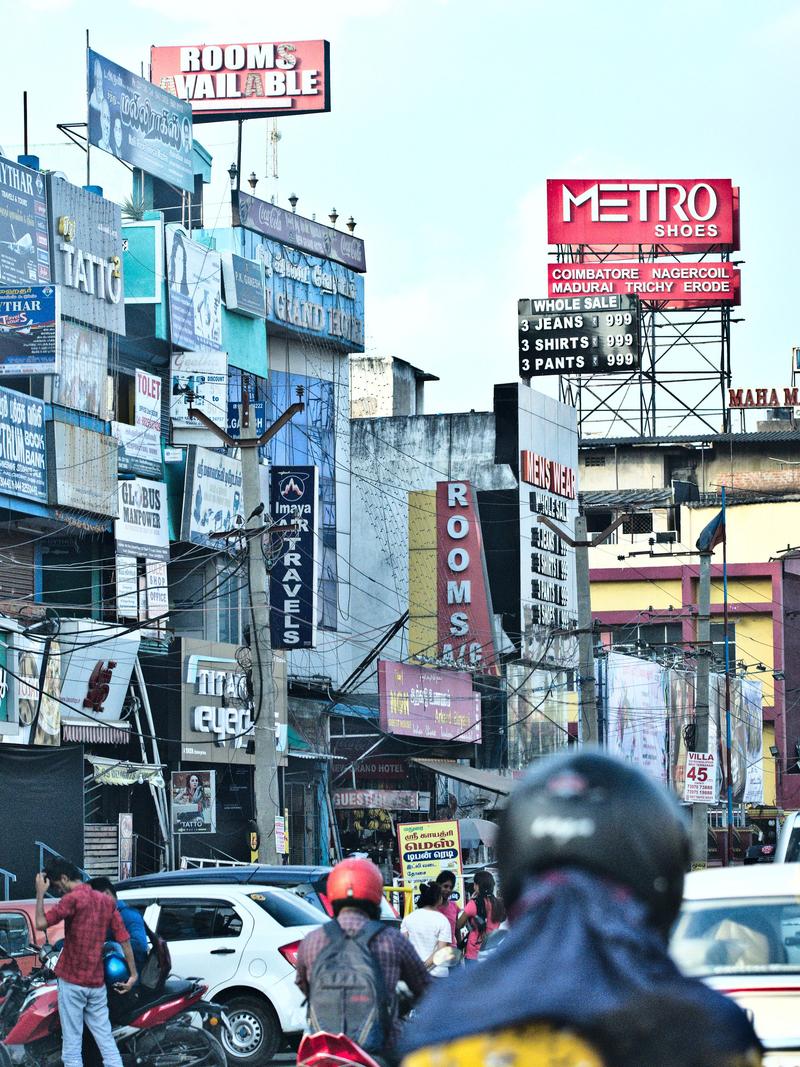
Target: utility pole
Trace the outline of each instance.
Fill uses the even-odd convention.
[[[707,752],[709,748],[709,698],[711,650],[710,641],[711,552],[700,552],[700,561],[698,594],[696,682],[694,751]],[[708,804],[695,803],[692,807],[692,864],[694,868],[704,869],[708,862]]]
[[[575,565],[577,593],[580,691],[580,739],[582,744],[599,745],[603,740],[599,713],[597,705],[594,667],[593,632],[588,549],[604,543],[622,522],[631,516],[627,514],[620,515],[608,528],[588,540],[586,516],[578,514],[575,520],[575,537],[569,536],[547,517],[541,515],[537,516],[539,523],[547,527],[564,542],[575,549]]]
[[[304,411],[302,387],[298,388],[298,400],[258,437],[256,431],[256,420],[250,404],[247,378],[243,376],[240,428],[240,439],[232,438],[201,411],[190,406],[188,412],[189,418],[195,418],[231,448],[241,448],[243,509],[247,517],[243,527],[222,533],[224,537],[241,536],[246,543],[251,624],[252,680],[254,716],[254,789],[256,821],[259,841],[259,862],[275,865],[278,861],[275,834],[275,818],[281,811],[278,792],[278,767],[274,713],[276,705],[270,623],[270,600],[268,575],[261,548],[261,535],[264,529],[263,512],[269,510],[269,500],[262,501],[261,476],[258,448],[270,440],[294,415]]]

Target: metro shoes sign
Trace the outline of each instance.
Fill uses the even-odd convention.
[[[446,663],[485,673],[498,674],[495,646],[491,602],[484,556],[480,523],[474,492],[469,482],[438,482],[436,490],[437,599],[439,657]]]
[[[619,244],[679,244],[686,248],[714,245],[733,245],[735,240],[734,188],[730,179],[693,179],[548,179],[547,187],[548,241],[552,244],[607,246]]]

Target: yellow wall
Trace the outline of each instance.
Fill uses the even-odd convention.
[[[438,642],[437,615],[437,556],[436,533],[436,491],[420,491],[408,493],[409,592],[409,654],[412,658],[419,655],[435,658]]]
[[[729,563],[766,562],[787,546],[797,544],[797,531],[800,527],[800,501],[776,501],[771,503],[735,506],[729,507],[726,512],[727,526],[727,554]],[[693,547],[701,531],[719,512],[719,507],[695,509],[684,506],[681,510],[682,543]],[[714,552],[714,564],[722,564],[721,545]]]
[[[776,806],[776,760],[771,756],[770,746],[775,744],[775,730],[773,724],[765,724],[763,730],[763,764],[764,806]]]
[[[659,580],[656,585],[644,580],[622,580],[611,582],[594,582],[591,586],[591,597],[592,611],[600,613],[607,611],[645,611],[650,607],[661,609],[673,608],[679,610],[682,603],[681,580]]]

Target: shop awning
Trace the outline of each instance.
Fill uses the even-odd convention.
[[[337,716],[364,719],[377,721],[379,717],[379,712],[377,708],[373,708],[363,705],[338,702],[330,708],[329,713],[332,716]]]
[[[127,786],[147,783],[159,788],[164,788],[165,784],[162,769],[159,765],[149,764],[141,764],[115,760],[112,758],[86,754],[85,759],[92,764],[94,781],[100,784]]]
[[[288,757],[295,758],[317,760],[341,760],[344,758],[335,756],[329,753],[322,753],[313,751],[309,742],[305,739],[290,725],[288,727]]]
[[[410,762],[414,763],[440,775],[454,779],[503,796],[510,794],[514,787],[515,780],[493,771],[476,768],[445,760],[411,757]]]
[[[129,739],[129,724],[125,722],[112,722],[106,723],[90,722],[85,719],[80,722],[62,720],[62,732],[64,741],[103,744],[126,744]]]
[[[495,846],[498,828],[497,824],[485,819],[473,818],[463,818],[458,820],[461,844],[461,848],[478,848],[481,844],[491,847]]]

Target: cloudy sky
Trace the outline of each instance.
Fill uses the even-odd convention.
[[[0,144],[11,157],[22,151],[21,91],[29,91],[31,151],[78,183],[83,182],[84,155],[65,144],[55,125],[85,118],[85,29],[90,28],[92,48],[139,73],[152,45],[328,38],[331,43],[332,113],[280,120],[279,181],[261,180],[257,192],[282,204],[296,191],[301,213],[324,220],[334,204],[344,220],[352,214],[367,245],[367,345],[370,352],[400,356],[442,377],[429,393],[429,410],[483,409],[491,405],[491,383],[516,377],[516,298],[546,294],[544,184],[546,177],[731,177],[742,189],[743,322],[733,326],[733,366],[736,385],[790,384],[791,346],[800,343],[796,317],[799,171],[797,120],[800,2],[733,0],[576,0],[562,4],[526,0],[292,0],[286,3],[228,4],[213,0],[122,0],[104,5],[63,0],[30,0],[26,23],[6,24]],[[196,133],[214,155],[218,170],[207,208],[206,224],[218,221],[228,182],[225,171],[235,157],[235,126],[225,123],[198,127]],[[253,120],[246,126],[243,171],[266,175],[266,121]],[[116,199],[129,192],[128,174],[118,162],[95,151],[92,176]]]

